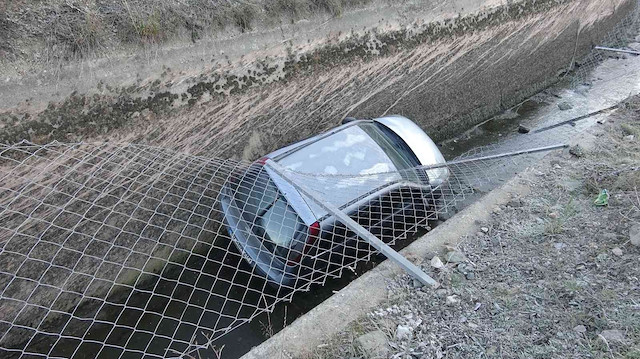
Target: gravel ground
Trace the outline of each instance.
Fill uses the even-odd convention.
[[[536,180],[530,184],[532,193],[522,198],[514,198],[505,206],[493,210],[489,223],[478,223],[478,233],[462,238],[456,247],[445,248],[433,258],[427,271],[443,284],[439,289],[417,288],[407,275],[390,284],[392,299],[344,332],[321,345],[310,358],[640,358],[640,193],[640,96],[629,99],[604,125],[592,130],[596,142],[591,146],[548,157],[534,171]],[[601,189],[607,189],[610,194],[608,206],[595,206],[594,201]]]

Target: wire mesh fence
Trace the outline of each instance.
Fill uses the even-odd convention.
[[[378,253],[375,249],[325,209],[290,183],[287,178],[348,215],[352,220],[391,246],[453,209],[465,197],[504,181],[550,150],[559,148],[591,124],[587,121],[562,123],[543,121],[527,133],[512,132],[495,145],[477,147],[444,164],[423,164],[407,156],[387,137],[374,138],[369,152],[336,150],[345,166],[341,172],[327,165],[315,172],[302,170],[297,161],[282,163],[287,179],[268,161],[246,162],[194,156],[160,148],[133,144],[54,143],[39,145],[27,142],[0,146],[0,357],[113,358],[195,357],[217,339],[283,301],[289,301],[296,292],[307,291]],[[632,13],[602,45],[614,46],[637,32],[637,12]],[[604,59],[596,51],[575,71],[574,86],[581,86],[589,71]],[[353,128],[373,123],[364,121],[351,124]],[[360,127],[361,133],[372,138],[370,131]],[[318,158],[303,159],[318,165]],[[366,162],[373,156],[384,161]]]
[[[298,192],[264,162],[249,163],[196,157],[157,148],[138,145],[53,143],[41,146],[26,142],[0,147],[0,230],[2,241],[0,245],[0,347],[6,357],[19,357],[26,353],[46,357],[147,357],[188,356],[262,312],[272,310],[275,304],[330,278],[340,276],[343,270],[372,257],[377,252],[337,219]],[[304,173],[287,166],[287,176],[337,207],[390,246],[426,225],[482,183],[490,183],[513,171],[523,158],[509,155],[480,158],[481,151],[458,162],[427,168],[390,160],[377,170],[354,173]],[[357,168],[358,152],[344,155],[355,159],[350,168]]]

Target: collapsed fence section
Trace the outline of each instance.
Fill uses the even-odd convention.
[[[287,181],[265,161],[251,163],[195,157],[148,146],[108,144],[38,144],[24,143],[0,147],[0,307],[0,352],[7,357],[20,357],[26,354],[45,357],[143,357],[188,356],[208,347],[211,342],[263,312],[272,310],[276,303],[291,299],[295,292],[306,291],[377,253],[376,249],[344,223],[321,207],[312,205],[308,193],[314,192],[387,245],[393,245],[429,223],[477,188],[478,184],[494,181],[500,171],[510,172],[517,156],[469,158],[435,168],[411,167],[344,175],[306,174],[285,167]],[[446,171],[446,181],[435,184],[433,175],[440,177]],[[291,181],[310,192],[298,192]]]

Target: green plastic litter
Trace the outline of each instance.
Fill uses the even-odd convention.
[[[594,202],[595,205],[598,206],[607,206],[608,204],[609,194],[607,190],[608,189],[603,189],[598,196]]]

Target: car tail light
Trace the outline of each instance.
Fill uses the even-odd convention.
[[[303,248],[302,252],[297,254],[295,257],[288,260],[287,265],[292,266],[300,263],[303,254],[307,254],[312,245],[318,240],[320,233],[320,225],[317,221],[309,226],[308,231],[307,240]]]
[[[254,162],[259,164],[263,165],[266,164],[266,163],[269,158],[267,157],[263,157],[259,159]]]

